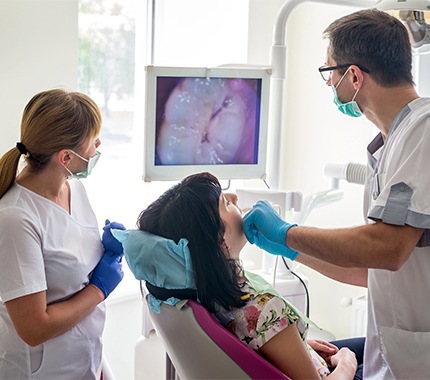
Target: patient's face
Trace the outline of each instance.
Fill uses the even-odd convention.
[[[239,258],[240,252],[247,241],[243,229],[242,212],[237,203],[238,199],[237,195],[232,193],[223,193],[220,195],[219,210],[220,214],[225,226],[225,232],[224,239],[227,245],[230,256],[230,258],[235,259]]]

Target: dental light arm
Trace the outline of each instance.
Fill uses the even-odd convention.
[[[380,10],[386,11],[397,10],[426,11],[430,11],[430,0],[378,0],[374,6]]]
[[[356,0],[288,0],[283,5],[278,14],[274,29],[273,44],[271,50],[271,65],[272,69],[269,120],[269,127],[268,170],[268,181],[272,189],[279,189],[280,171],[280,165],[276,164],[280,162],[281,150],[281,129],[283,125],[282,115],[283,105],[285,104],[283,92],[284,92],[283,85],[286,77],[287,65],[286,25],[291,12],[299,5],[306,2],[311,2],[362,8],[370,7],[374,5],[376,1]]]

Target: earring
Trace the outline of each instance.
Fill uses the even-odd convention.
[[[226,243],[224,239],[221,245],[221,247],[227,251],[229,250],[229,247]]]

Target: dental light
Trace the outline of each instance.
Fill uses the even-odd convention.
[[[417,48],[425,44],[430,44],[430,0],[381,0],[374,6],[378,9],[389,12],[402,21],[409,33],[411,43],[414,48]]]
[[[424,16],[424,12],[420,11],[399,11],[399,18],[407,28],[410,38],[411,43],[414,48],[417,48],[425,44],[430,44],[430,25],[426,21]]]

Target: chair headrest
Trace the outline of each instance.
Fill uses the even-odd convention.
[[[180,239],[178,243],[172,240],[143,231],[139,230],[122,230],[112,229],[112,235],[123,244],[125,259],[136,279],[145,281],[156,287],[169,290],[188,289],[195,289],[195,284],[190,253],[188,246],[188,240],[184,238]],[[181,300],[173,296],[163,300],[151,295],[148,298],[148,305],[157,313],[159,312],[159,306],[163,301],[173,305]]]

